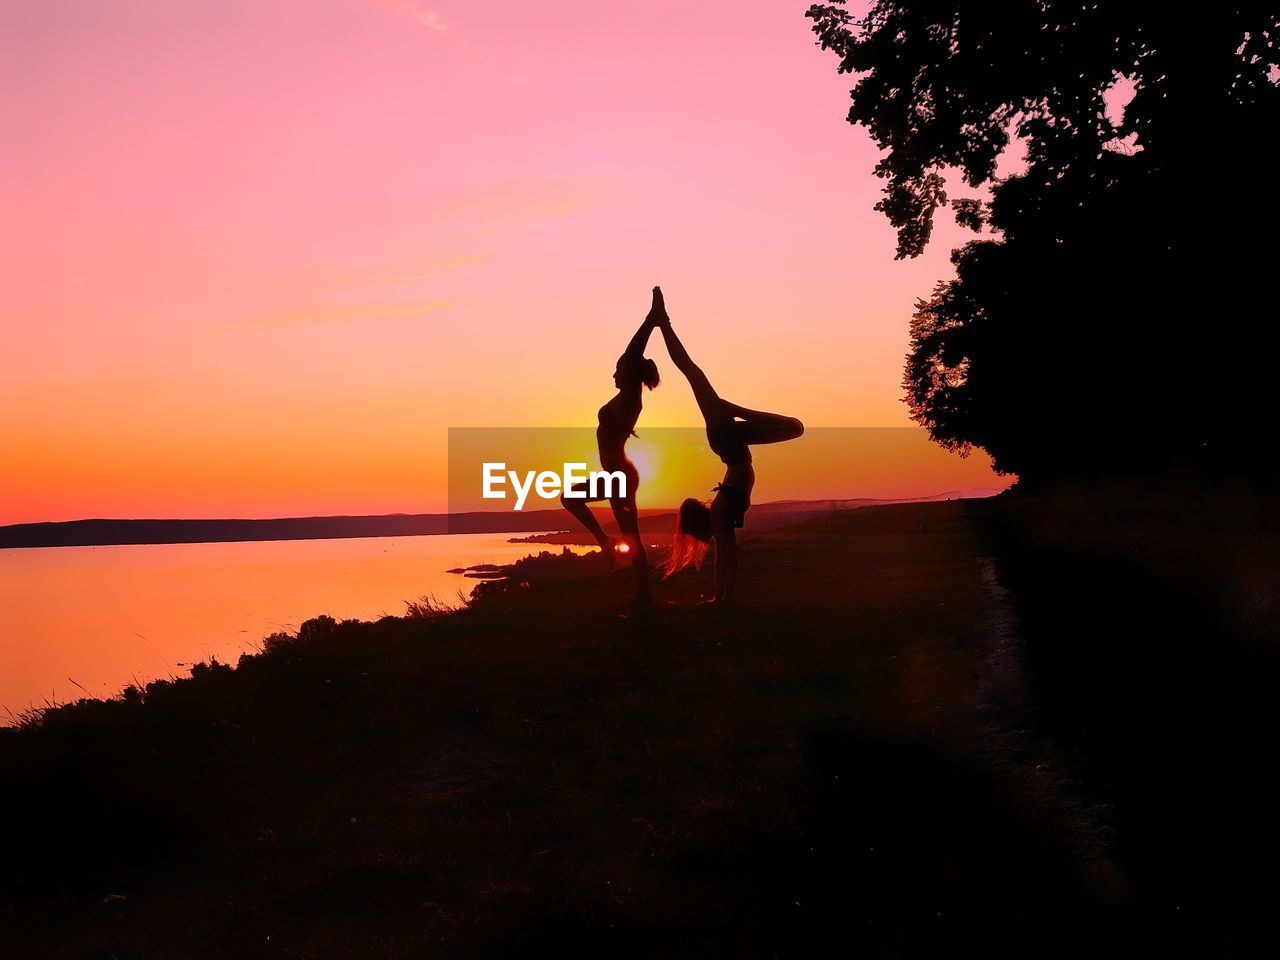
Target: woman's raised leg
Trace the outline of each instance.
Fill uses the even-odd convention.
[[[742,420],[738,427],[745,442],[750,445],[768,444],[788,441],[800,437],[804,431],[804,424],[797,418],[755,410],[732,405],[734,415]]]

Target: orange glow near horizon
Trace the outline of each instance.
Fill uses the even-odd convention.
[[[661,283],[681,337],[723,395],[747,406],[797,415],[812,427],[908,425],[899,387],[912,303],[951,273],[948,250],[971,236],[941,221],[925,257],[896,263],[892,228],[871,208],[880,196],[872,144],[844,121],[849,81],[814,44],[802,3],[714,1],[693,16],[685,3],[517,3],[205,0],[178,3],[51,1],[7,8],[0,37],[0,106],[6,126],[0,181],[8,228],[0,233],[0,307],[5,333],[0,524],[95,517],[247,517],[440,512],[446,508],[448,427],[588,425],[612,391],[613,364],[648,307],[649,288]],[[849,471],[844,496],[886,496],[1002,484],[979,459],[964,461],[938,452],[901,457],[892,470],[867,463]],[[662,372],[629,448],[640,463],[647,429],[700,422],[688,389],[655,337],[649,351]],[[767,454],[761,499],[805,498],[831,479],[797,447]],[[651,496],[685,495],[702,480],[658,459],[644,466]]]
[[[752,447],[756,481],[751,500],[756,504],[784,500],[866,499],[887,500],[940,496],[978,496],[995,492],[1006,485],[982,458],[957,458],[930,442],[923,431],[910,428],[814,428],[790,442]],[[449,511],[456,513],[513,510],[517,499],[512,481],[504,478],[497,488],[500,499],[484,498],[486,464],[501,463],[497,476],[514,473],[528,489],[525,512],[559,507],[559,482],[551,499],[539,498],[528,475],[546,470],[560,477],[569,463],[585,464],[585,473],[599,470],[591,428],[509,429],[480,428],[449,431]],[[627,453],[641,474],[636,503],[642,509],[672,509],[689,497],[710,501],[715,485],[725,477],[725,466],[708,447],[705,428],[653,428],[628,443]]]

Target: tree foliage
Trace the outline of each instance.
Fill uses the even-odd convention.
[[[928,243],[935,214],[947,201],[948,176],[977,193],[952,204],[959,223],[989,233],[952,253],[958,274],[917,306],[904,380],[911,414],[943,445],[963,451],[973,444],[990,452],[999,468],[1036,481],[1073,473],[1190,466],[1214,471],[1274,475],[1277,461],[1269,435],[1275,401],[1276,313],[1269,281],[1276,225],[1275,142],[1280,125],[1280,3],[1250,2],[1187,8],[1168,3],[1041,0],[879,0],[857,18],[840,2],[809,9],[819,41],[856,80],[848,120],[865,127],[884,153],[874,172],[886,182],[879,208],[898,231],[898,257],[917,256]],[[1017,174],[997,176],[997,163],[1006,152],[1017,162]]]

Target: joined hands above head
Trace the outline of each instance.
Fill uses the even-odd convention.
[[[645,319],[647,323],[655,327],[662,327],[670,324],[670,319],[666,312],[663,295],[660,287],[656,286],[652,290],[652,305]]]

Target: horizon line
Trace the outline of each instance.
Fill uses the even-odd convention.
[[[257,523],[318,520],[350,520],[408,518],[442,518],[481,515],[485,516],[520,515],[564,511],[562,506],[548,506],[530,510],[479,510],[353,514],[348,513],[254,517],[237,516],[221,517],[198,516],[193,517],[86,517],[64,520],[22,521],[0,525],[0,531],[21,527],[44,526],[85,523]],[[979,499],[1000,494],[1005,488],[979,486],[903,497],[847,496],[833,496],[806,498],[785,498],[752,504],[757,508],[771,505],[859,501],[871,501],[881,503],[905,503],[944,498],[961,499]],[[641,511],[675,511],[679,505],[654,507],[640,507]],[[599,509],[607,508],[592,504]]]

